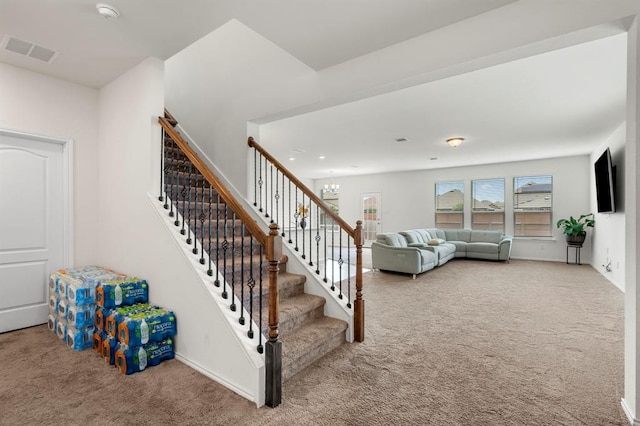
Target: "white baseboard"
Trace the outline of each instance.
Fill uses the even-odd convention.
[[[640,421],[634,418],[634,415],[633,415],[624,398],[621,399],[621,404],[624,412],[628,420],[630,425],[635,426],[640,426]]]

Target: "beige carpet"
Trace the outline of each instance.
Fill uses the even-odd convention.
[[[366,343],[345,345],[285,384],[283,405],[275,409],[259,408],[174,360],[131,376],[123,376],[104,364],[90,349],[79,353],[68,350],[43,326],[0,335],[0,425],[45,424],[105,424],[320,425],[626,425],[620,402],[623,391],[623,294],[590,267],[516,260],[510,264],[456,259],[445,266],[419,276],[416,281],[404,275],[375,272],[366,273]]]

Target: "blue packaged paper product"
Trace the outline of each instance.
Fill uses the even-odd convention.
[[[135,277],[127,277],[125,278],[103,282],[100,287],[96,290],[96,304],[108,308],[115,308],[124,305],[129,305],[148,302],[148,285],[146,281]]]
[[[145,303],[138,304],[134,304],[129,306],[123,306],[109,310],[105,322],[105,331],[110,335],[117,338],[118,329],[119,325],[126,317],[130,315],[155,309],[160,309],[159,307]]]
[[[67,319],[67,313],[69,305],[68,301],[65,299],[61,299],[58,304],[58,313],[59,317],[66,319]]]
[[[49,313],[48,318],[47,325],[49,330],[55,333],[57,332],[56,328],[57,322],[57,316],[54,314]]]
[[[48,284],[49,290],[49,295],[53,295],[58,293],[57,275],[58,274],[54,273],[50,275]]]
[[[174,348],[174,344],[172,338],[157,342],[152,342],[142,346],[128,346],[121,344],[116,351],[115,360],[115,364],[119,371],[124,374],[131,374],[145,370],[148,367],[157,365],[165,360],[173,359],[175,355]]]
[[[146,344],[148,342],[157,342],[175,336],[177,331],[176,322],[176,318],[173,312],[162,309],[149,310],[130,315],[123,320],[118,327],[118,340],[128,346],[138,346]]]
[[[64,341],[66,341],[67,333],[67,323],[65,319],[61,317],[58,317],[56,323],[56,333],[59,338]]]
[[[54,294],[49,296],[49,310],[51,314],[57,315],[58,313],[60,299],[58,295]]]
[[[94,327],[92,326],[88,328],[82,329],[78,329],[69,326],[67,329],[67,335],[66,340],[67,346],[75,350],[83,350],[92,346],[93,342],[93,337]]]
[[[83,281],[70,281],[70,278],[64,276],[60,278],[60,283],[65,286],[67,299],[72,305],[81,306],[95,304],[95,288],[96,286],[93,281],[89,280]]]
[[[67,317],[68,325],[74,327],[78,329],[82,329],[86,328],[90,326],[94,327],[95,305],[91,305],[79,306],[69,305],[67,308]]]

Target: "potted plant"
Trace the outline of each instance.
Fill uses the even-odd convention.
[[[576,219],[572,216],[568,219],[560,219],[557,223],[557,228],[562,228],[568,244],[573,245],[582,246],[586,236],[586,227],[594,227],[595,221],[593,218],[593,213],[580,215],[578,219]]]

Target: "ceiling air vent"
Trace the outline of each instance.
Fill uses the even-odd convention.
[[[58,53],[52,50],[18,38],[9,35],[5,35],[0,46],[2,49],[50,64],[54,61],[58,54]]]

